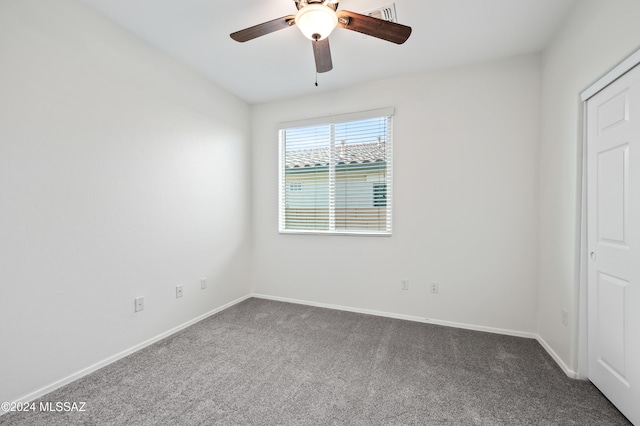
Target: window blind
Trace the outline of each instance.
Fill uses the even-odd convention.
[[[392,184],[392,109],[387,109],[309,121],[302,123],[289,123],[280,129],[280,141],[279,230],[283,233],[314,233],[391,235]]]

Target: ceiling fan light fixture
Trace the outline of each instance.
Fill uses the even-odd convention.
[[[305,37],[315,41],[322,40],[328,37],[338,23],[338,18],[336,12],[332,9],[326,6],[319,4],[310,4],[300,9],[297,13],[295,19],[296,24]]]

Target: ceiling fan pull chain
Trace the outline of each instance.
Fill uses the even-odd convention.
[[[314,45],[314,56],[315,54],[317,45],[319,37],[319,35],[318,34],[314,34],[314,39],[312,42]],[[318,76],[317,65],[316,68],[316,74],[315,72],[316,77],[315,82],[315,86],[318,87]]]

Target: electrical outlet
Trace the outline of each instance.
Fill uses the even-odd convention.
[[[176,298],[179,298],[183,296],[183,286],[181,285],[177,286],[176,287]]]
[[[404,290],[408,290],[409,288],[409,280],[402,280],[401,285],[401,289]]]
[[[201,289],[206,289],[207,287],[207,279],[208,278],[204,277],[202,278],[201,279]]]
[[[439,291],[439,284],[437,283],[431,283],[431,293],[433,294],[437,294]]]
[[[562,309],[562,323],[566,328],[568,325],[568,312],[566,309]]]
[[[139,297],[135,299],[135,312],[138,312],[143,310],[144,308],[144,297]]]

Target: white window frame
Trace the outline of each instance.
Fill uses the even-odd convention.
[[[278,225],[279,233],[284,234],[338,235],[377,236],[392,236],[393,190],[393,117],[396,110],[391,107],[379,109],[297,121],[280,123],[278,127],[279,136],[278,189]],[[285,194],[286,190],[285,171],[285,150],[283,132],[287,129],[312,126],[329,125],[353,121],[364,120],[379,117],[388,117],[387,126],[387,132],[390,148],[386,156],[387,167],[385,180],[387,191],[387,211],[386,230],[382,231],[368,230],[336,230],[334,221],[335,197],[335,187],[331,185],[329,194],[330,224],[330,230],[317,230],[285,229]],[[331,160],[329,174],[335,173],[335,167]]]

